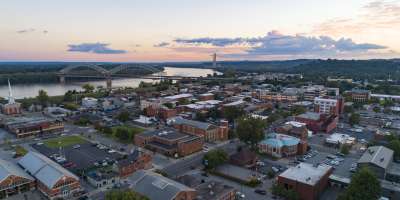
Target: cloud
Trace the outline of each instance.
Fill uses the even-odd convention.
[[[32,28],[28,28],[30,29],[24,29],[16,31],[16,33],[21,34],[34,32],[36,30]]]
[[[340,35],[344,33],[361,34],[367,33],[371,30],[378,30],[383,33],[387,30],[397,31],[400,27],[400,1],[396,0],[394,1],[376,0],[371,2],[370,2],[361,8],[358,13],[356,17],[352,18],[339,18],[331,19],[316,25],[314,28],[313,32],[319,34]]]
[[[242,38],[209,38],[177,39],[174,42],[181,45],[198,47],[204,45],[210,45],[214,47],[231,47],[235,46],[240,47],[249,47],[243,51],[242,55],[252,56],[275,55],[332,55],[349,52],[355,52],[360,53],[372,50],[386,49],[387,47],[375,44],[365,43],[356,43],[350,39],[343,38],[336,40],[328,36],[318,36],[320,37],[297,35],[286,35],[282,34],[277,31],[271,31],[265,37]]]
[[[155,47],[166,47],[170,45],[170,43],[168,42],[161,42],[161,43],[153,45]]]
[[[123,54],[128,52],[124,50],[119,50],[108,48],[109,44],[103,43],[83,43],[81,44],[75,44],[77,45],[71,44],[67,46],[69,47],[68,51],[73,52],[83,52],[99,54]]]
[[[42,34],[47,34],[49,32],[46,30],[41,31],[44,33]]]

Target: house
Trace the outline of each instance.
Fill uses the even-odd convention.
[[[35,179],[18,166],[15,164],[5,160],[1,159],[0,160],[0,199],[9,197],[10,196],[33,190],[35,186]]]
[[[291,189],[295,191],[299,194],[300,199],[305,200],[318,200],[320,195],[328,185],[329,176],[333,173],[333,169],[331,166],[323,164],[319,165],[314,165],[307,163],[301,163],[296,166],[289,168],[278,176],[277,180],[277,184],[283,187],[287,190]]]
[[[240,166],[248,168],[254,167],[255,166],[257,161],[258,161],[258,157],[256,153],[246,148],[242,148],[240,151],[230,156],[230,163]]]
[[[131,188],[136,192],[142,195],[147,197],[151,200],[194,200],[196,196],[196,192],[195,189],[186,186],[182,184],[156,173],[148,171],[143,170],[139,170],[132,175],[131,180],[134,180],[131,184]]]
[[[175,129],[165,129],[150,131],[138,134],[135,135],[134,141],[137,146],[144,148],[170,156],[185,156],[199,151],[202,149],[204,142],[204,138],[199,136],[182,133],[177,132]]]
[[[79,178],[61,166],[57,163],[43,155],[35,152],[30,151],[17,162],[26,171],[37,180],[37,188],[47,197],[51,200],[55,199],[64,198],[72,198],[78,196],[81,189]]]
[[[299,145],[301,140],[297,138],[292,136],[282,134],[272,133],[273,134],[268,134],[264,140],[260,142],[259,141],[258,147],[260,152],[263,153],[276,157],[280,158],[282,157],[293,156],[298,154]]]
[[[383,146],[372,146],[367,149],[359,160],[358,159],[357,166],[360,167],[367,167],[375,173],[378,178],[383,179],[385,178],[388,171],[389,167],[392,163],[393,159],[393,154],[394,154],[393,150],[387,148]]]
[[[120,178],[117,173],[111,170],[94,170],[86,173],[87,180],[93,187],[98,188],[111,188],[115,185],[120,183]]]
[[[124,158],[115,162],[113,165],[113,169],[118,173],[119,177],[124,178],[131,175],[132,174],[136,171],[142,169],[147,169],[151,168],[151,163],[152,159],[151,155],[137,151],[134,151],[134,152],[128,155]]]
[[[338,120],[338,116],[336,115],[329,115],[313,112],[306,112],[295,117],[295,121],[307,124],[307,128],[315,133],[322,132],[328,133],[330,132],[337,127]]]
[[[200,137],[203,137],[206,142],[224,141],[228,139],[228,122],[224,120],[222,121],[221,122],[220,126],[217,126],[213,124],[198,121],[190,120],[180,117],[175,117],[171,122],[174,127],[175,128],[181,132],[193,135],[196,135]]]

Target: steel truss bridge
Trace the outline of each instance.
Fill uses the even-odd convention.
[[[180,80],[184,79],[196,80],[198,79],[207,80],[226,79],[225,78],[207,77],[199,77],[177,76],[167,76],[154,65],[136,64],[122,64],[109,70],[104,68],[97,64],[84,63],[86,64],[76,64],[68,66],[57,73],[57,77],[58,76],[61,83],[65,83],[67,78],[101,78],[106,80],[107,89],[111,89],[112,85],[112,78],[138,78],[142,79],[163,80]],[[133,73],[128,71],[128,69],[139,69],[148,72],[152,74],[142,75]],[[81,69],[85,68],[96,73],[89,73],[76,70]]]

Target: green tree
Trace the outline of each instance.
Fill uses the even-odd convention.
[[[206,169],[214,169],[218,166],[225,163],[228,159],[228,156],[226,152],[221,149],[215,149],[210,151],[204,156],[203,161],[204,166],[205,164]]]
[[[132,137],[132,133],[126,128],[124,127],[118,127],[115,131],[115,138],[116,136],[119,140],[124,141],[131,141]]]
[[[40,91],[39,89],[38,96],[36,97],[37,99],[40,104],[40,105],[45,106],[47,105],[49,101],[49,97],[46,91],[45,91],[41,89]]]
[[[293,106],[290,110],[291,115],[295,116],[298,115],[305,113],[307,111],[305,107],[299,106]]]
[[[132,190],[125,189],[127,190],[112,190],[106,193],[105,200],[149,200],[148,198],[137,193]]]
[[[350,148],[348,145],[341,145],[340,150],[341,153],[345,155],[349,154]]]
[[[359,170],[352,176],[351,181],[346,191],[339,196],[338,200],[374,200],[379,198],[380,196],[381,188],[380,183],[376,176],[367,168],[363,168]]]
[[[388,149],[389,148],[394,151],[394,156],[396,160],[400,159],[400,140],[396,139],[394,139],[390,141],[388,145]]]
[[[241,108],[233,106],[223,107],[223,114],[226,119],[231,122],[232,122],[236,119],[244,115],[245,113],[245,111]]]
[[[265,138],[265,134],[264,131],[267,126],[267,125],[266,121],[259,118],[255,118],[248,116],[244,116],[246,117],[243,117],[238,120],[238,124],[236,130],[239,139],[244,142],[250,145],[253,150],[256,149],[258,143]]]
[[[124,122],[128,121],[130,117],[130,113],[127,111],[123,111],[119,113],[117,117],[117,119],[123,122]]]
[[[357,113],[352,113],[349,118],[349,122],[351,126],[352,124],[352,126],[360,123],[360,115]]]
[[[344,107],[344,112],[347,113],[353,113],[354,111],[354,107],[352,105],[348,106],[350,105]]]
[[[71,102],[75,100],[74,99],[73,92],[70,90],[68,90],[64,95],[64,99],[63,100],[67,102]]]
[[[186,98],[182,98],[178,100],[177,104],[180,105],[185,105],[190,104],[190,101]]]
[[[376,113],[380,112],[381,110],[378,106],[374,106],[376,107],[373,107],[373,111]]]
[[[85,93],[92,93],[94,90],[95,89],[93,85],[87,83],[87,84],[82,85],[82,89],[84,89]]]

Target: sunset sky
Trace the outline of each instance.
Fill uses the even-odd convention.
[[[209,61],[212,53],[217,52],[220,60],[267,60],[307,58],[339,58],[348,59],[389,58],[400,57],[400,0],[337,0],[333,1],[321,0],[114,0],[0,0],[0,61],[100,61],[133,62],[186,61]]]

